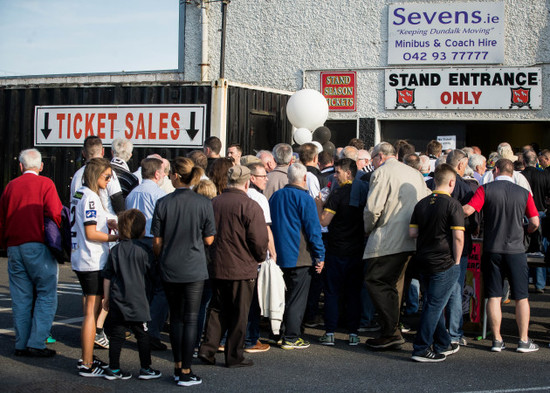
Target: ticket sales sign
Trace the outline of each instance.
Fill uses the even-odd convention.
[[[448,109],[477,110],[493,109],[498,110],[521,110],[542,109],[542,91],[541,68],[537,67],[527,68],[460,68],[430,69],[386,69],[385,74],[385,109],[427,109],[444,110]]]
[[[122,105],[118,106],[35,106],[35,145],[50,146],[82,146],[84,139],[90,135],[98,135],[107,146],[116,138],[125,138],[129,140],[136,146],[179,147],[199,147],[203,145],[206,125],[206,105]]]
[[[330,72],[321,72],[321,93],[326,98],[328,105],[330,111],[356,111],[356,72],[340,72],[336,73]]]
[[[504,2],[482,2],[408,3],[393,4],[389,5],[388,37],[388,64],[492,64],[504,62]]]

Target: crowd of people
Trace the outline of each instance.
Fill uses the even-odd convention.
[[[251,366],[255,363],[244,354],[269,351],[271,344],[286,350],[308,348],[311,344],[303,338],[304,327],[325,326],[319,344],[334,347],[337,329],[345,327],[351,347],[361,344],[360,332],[375,333],[364,344],[371,350],[394,350],[404,345],[402,313],[422,311],[411,358],[419,362],[440,362],[467,344],[463,329],[463,301],[466,272],[474,237],[483,238],[482,267],[489,325],[494,337],[490,350],[498,353],[506,347],[500,331],[502,298],[515,299],[518,336],[516,351],[526,353],[540,349],[528,336],[529,317],[527,252],[544,256],[547,244],[545,213],[550,196],[550,152],[529,144],[516,154],[507,142],[485,158],[476,146],[443,151],[440,142],[430,141],[422,155],[408,141],[382,142],[368,150],[359,138],[334,151],[320,151],[310,142],[296,147],[285,143],[245,156],[239,144],[228,145],[226,157],[221,157],[222,142],[216,137],[207,138],[203,150],[195,150],[170,162],[155,153],[142,160],[135,173],[128,166],[134,146],[126,139],[112,141],[112,160],[105,159],[103,144],[98,136],[88,136],[82,151],[86,163],[72,176],[70,217],[63,217],[63,207],[52,180],[39,175],[44,166],[37,149],[23,150],[19,158],[22,175],[8,183],[0,200],[0,247],[7,249],[9,281],[13,305],[16,356],[52,357],[57,353],[46,346],[57,307],[58,265],[52,251],[66,230],[70,235],[70,262],[83,290],[83,320],[81,330],[81,357],[77,362],[78,375],[112,380],[132,377],[120,364],[120,353],[129,331],[137,339],[140,364],[139,379],[157,379],[163,374],[152,366],[151,350],[167,350],[161,334],[167,319],[174,364],[173,380],[182,387],[203,382],[191,369],[194,356],[207,365],[215,365],[217,352],[222,351],[227,368]],[[531,272],[536,291],[543,292],[546,284],[546,267]],[[108,363],[93,355],[95,345],[110,349]],[[260,341],[261,317],[269,319],[269,334]]]

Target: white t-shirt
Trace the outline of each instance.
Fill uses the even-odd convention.
[[[318,178],[312,173],[307,171],[306,175],[306,179],[308,191],[311,197],[316,198],[319,194],[320,190],[321,190]]]
[[[267,198],[262,194],[255,189],[251,187],[250,187],[247,192],[248,197],[253,200],[257,202],[259,204],[263,211],[265,220],[267,225],[270,225],[272,221],[271,220],[269,204]]]
[[[98,195],[87,187],[83,186],[73,194],[71,201],[71,236],[72,249],[71,252],[71,261],[72,269],[76,271],[95,271],[102,270],[107,261],[109,250],[109,242],[104,242],[90,241],[86,239],[85,230],[85,225],[96,225],[96,229],[101,232],[108,233],[107,219],[111,217],[104,209]]]
[[[114,209],[113,209],[110,197],[111,196],[123,191],[122,190],[118,178],[116,175],[115,171],[112,171],[112,176],[111,180],[107,184],[107,189],[100,189],[100,194],[102,205],[110,214],[115,215]],[[71,182],[71,198],[77,190],[79,190],[83,185],[83,180],[82,180],[85,167],[85,164],[75,173]]]

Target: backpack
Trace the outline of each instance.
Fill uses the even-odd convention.
[[[68,207],[63,206],[61,213],[61,228],[58,228],[56,223],[48,217],[45,217],[44,223],[45,243],[58,263],[62,264],[67,261],[70,262],[71,252],[71,234],[70,211]]]

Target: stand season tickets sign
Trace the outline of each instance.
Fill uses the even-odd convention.
[[[330,111],[356,111],[356,72],[345,72],[337,73],[321,72],[321,92],[327,100],[328,106]]]
[[[439,3],[426,3],[416,4],[412,3],[394,4],[389,5],[388,36],[388,64],[477,64],[502,63],[504,59],[504,2],[479,2],[457,3],[453,2]]]
[[[116,138],[126,138],[137,146],[178,147],[198,147],[203,145],[206,122],[206,105],[123,105],[119,106],[35,106],[35,145],[50,146],[82,146],[84,139],[90,135],[98,135],[107,146]]]
[[[463,68],[431,69],[407,69],[403,70],[389,69],[385,71],[385,109],[434,109],[438,110],[453,109],[473,110],[492,109],[519,109],[524,110],[541,109],[542,103],[542,91],[541,68],[534,67],[530,68]]]

